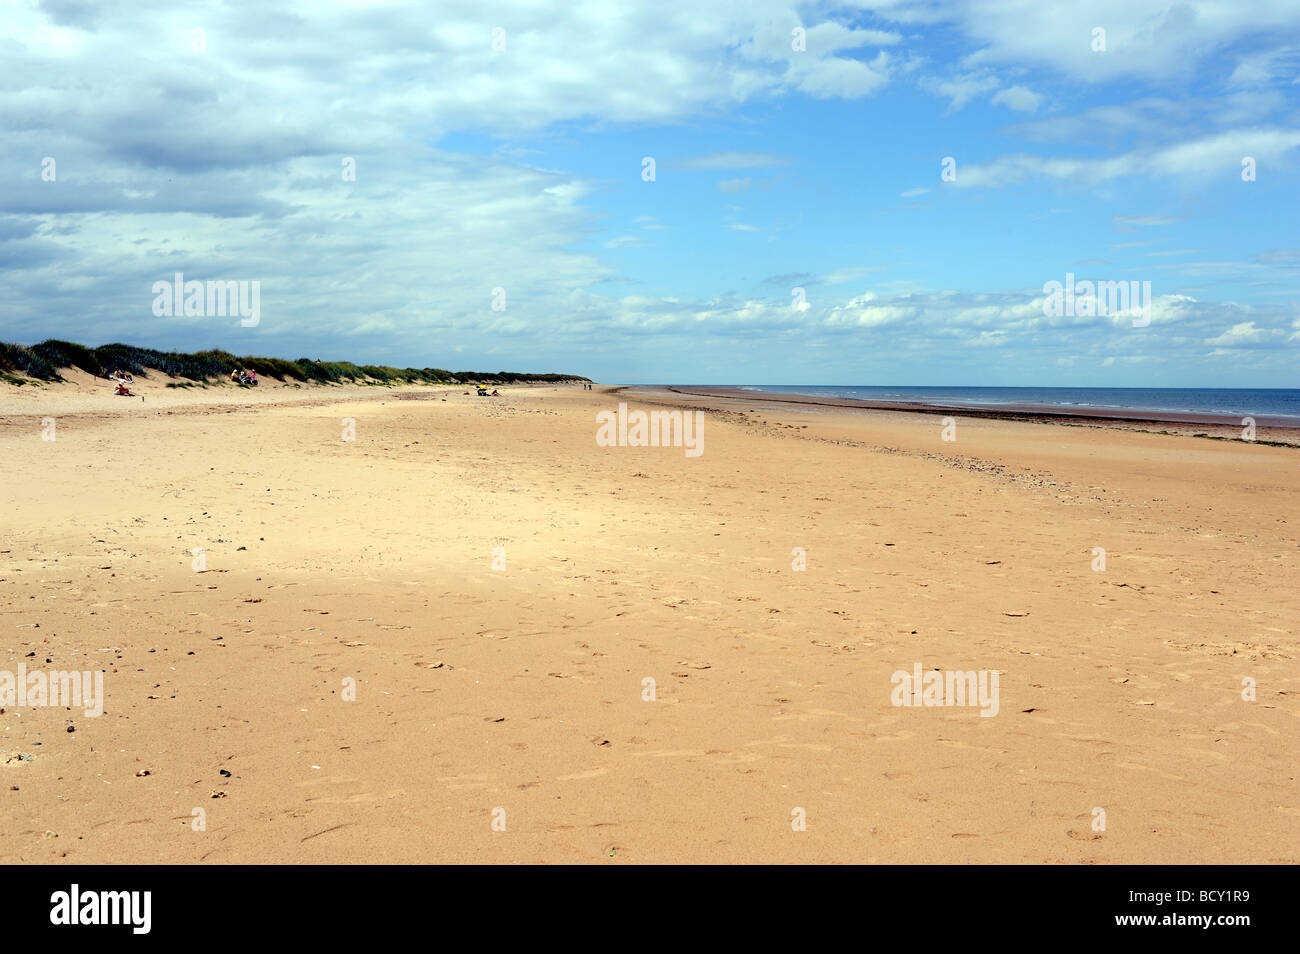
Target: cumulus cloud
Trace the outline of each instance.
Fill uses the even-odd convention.
[[[52,333],[96,343],[118,339],[178,348],[221,345],[248,352],[302,347],[382,360],[408,358],[413,339],[422,353],[502,351],[536,333],[573,292],[621,279],[616,267],[579,248],[598,229],[595,215],[582,205],[597,186],[582,177],[530,166],[535,151],[507,144],[488,157],[429,147],[449,132],[525,133],[572,120],[675,122],[825,79],[818,94],[856,95],[868,89],[854,64],[838,79],[819,64],[838,53],[899,44],[895,33],[818,24],[799,64],[747,55],[738,42],[791,15],[788,4],[769,0],[722,0],[706,9],[669,10],[649,0],[596,9],[582,4],[547,10],[521,0],[495,5],[490,23],[472,7],[450,7],[431,17],[420,5],[286,3],[257,7],[209,3],[180,9],[159,0],[91,5],[64,1],[10,6],[0,24],[11,79],[0,87],[4,164],[30,173],[0,181],[0,268],[8,293],[4,332],[9,339],[38,340]],[[151,285],[181,270],[188,278],[260,280],[264,318],[256,330],[221,321],[167,321],[151,315]],[[685,158],[678,168],[707,171],[785,167],[788,156],[736,149]],[[598,242],[610,250],[645,244],[632,235],[613,235]],[[36,156],[57,160],[57,181],[42,183]],[[494,288],[505,289],[506,311],[491,310]],[[496,50],[492,27],[504,29]]]
[[[992,68],[1007,65],[1041,68],[1083,83],[1099,84],[1127,78],[1176,79],[1195,75],[1207,60],[1244,38],[1260,36],[1292,37],[1300,23],[1300,7],[1285,0],[1273,0],[1247,5],[1235,0],[1185,0],[1176,4],[1161,0],[1080,0],[1066,4],[1042,3],[1035,0],[854,0],[854,5],[903,24],[950,25],[974,47],[964,60],[972,68]],[[1094,28],[1105,29],[1105,52],[1093,51]]]
[[[1257,346],[1265,343],[1279,332],[1257,328],[1254,321],[1248,321],[1235,324],[1216,338],[1206,339],[1205,343],[1211,345],[1223,348],[1236,348]]]
[[[417,3],[320,4],[299,0],[262,4],[49,1],[10,4],[0,25],[8,70],[0,89],[0,159],[20,173],[0,179],[0,271],[6,287],[5,336],[28,341],[58,334],[97,343],[118,338],[177,349],[221,345],[244,353],[290,349],[400,363],[417,354],[498,354],[558,368],[599,356],[614,332],[644,340],[650,356],[699,352],[692,344],[769,332],[817,349],[856,339],[869,349],[940,357],[955,342],[1035,346],[1082,365],[1123,334],[1126,355],[1189,356],[1208,341],[1277,340],[1277,317],[1234,304],[1157,295],[1152,325],[1183,329],[1185,347],[1092,319],[1046,319],[1034,294],[861,290],[866,270],[802,260],[764,260],[757,275],[788,270],[824,287],[806,310],[777,299],[619,294],[637,286],[617,263],[644,256],[603,254],[645,243],[630,232],[667,229],[655,219],[614,230],[588,204],[606,181],[538,166],[536,142],[558,130],[686,128],[732,117],[747,105],[874,96],[932,63],[915,48],[924,29],[955,53],[936,76],[917,81],[957,110],[983,97],[1021,112],[1036,111],[1055,77],[1088,87],[1130,78],[1159,80],[1163,90],[1250,32],[1257,50],[1218,64],[1227,92],[1205,100],[1153,97],[1019,123],[1009,129],[1034,143],[1078,143],[1081,126],[1090,133],[1085,155],[1004,155],[960,165],[958,189],[1041,181],[1095,186],[1129,177],[1176,180],[1234,175],[1244,154],[1266,169],[1290,168],[1300,136],[1286,120],[1289,99],[1268,86],[1288,81],[1300,11],[1294,3],[1239,4],[1236,0],[1099,0],[1062,7],[1012,0],[850,0],[846,3],[734,0],[678,7],[650,0],[541,7],[525,0],[494,3],[489,20],[471,3],[429,11]],[[259,279],[264,319],[255,331],[231,322],[161,320],[150,314],[151,284],[178,271],[197,279]],[[799,168],[781,145],[740,132],[688,146],[704,154],[660,157],[659,171],[717,173],[723,194],[761,187],[755,170]],[[1294,265],[1276,256],[1251,262],[1169,263],[1207,275],[1274,281]],[[771,238],[806,211],[791,203],[761,212]],[[1142,229],[1181,221],[1158,212],[1115,216],[1117,229]],[[37,158],[58,158],[58,182],[41,182]],[[1090,50],[1091,28],[1108,23],[1108,52]],[[468,155],[463,143],[483,139],[488,155]],[[748,254],[762,243],[738,234],[731,239]],[[643,147],[637,142],[626,175],[635,178]],[[806,50],[791,47],[795,28],[805,29]],[[505,294],[505,311],[490,307],[498,287]]]
[[[1042,96],[1021,85],[1015,85],[999,92],[992,97],[992,103],[1001,104],[1017,111],[1033,113],[1038,109]]]
[[[854,99],[867,96],[886,84],[890,77],[890,59],[886,52],[882,51],[869,62],[848,58],[828,57],[808,61],[806,66],[798,60],[791,70],[791,77],[799,90],[819,98],[836,97]]]

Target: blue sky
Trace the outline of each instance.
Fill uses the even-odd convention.
[[[607,382],[1295,387],[1300,347],[1300,245],[1296,225],[1300,124],[1300,3],[1260,2],[911,2],[517,3],[59,3],[9,3],[0,30],[0,109],[7,134],[0,146],[0,340],[51,338],[452,368],[576,371]],[[188,279],[259,281],[263,315],[255,328],[225,316],[155,317],[152,286],[179,271]],[[1150,324],[1135,328],[1128,315],[1047,315],[1044,284],[1077,279],[1150,282]],[[956,163],[952,182],[940,179],[945,156]],[[355,182],[339,173],[346,158],[356,160]]]

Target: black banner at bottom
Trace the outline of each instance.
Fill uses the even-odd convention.
[[[1183,943],[1195,937],[1223,943],[1265,939],[1286,930],[1291,872],[1279,867],[1080,867],[730,868],[721,885],[716,868],[675,868],[668,883],[661,870],[593,878],[590,870],[548,871],[540,884],[537,872],[517,867],[10,867],[3,870],[0,909],[18,936],[66,937],[79,942],[114,937],[125,943],[198,938],[232,942],[270,930],[302,942],[401,939],[432,924],[483,918],[496,939],[513,927],[530,936],[653,937],[667,923],[702,927],[704,935],[767,940],[785,924],[795,931],[846,928],[856,937],[871,938],[875,931],[949,942],[956,938],[1138,938]]]

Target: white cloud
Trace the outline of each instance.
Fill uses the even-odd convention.
[[[751,168],[771,168],[791,165],[791,160],[787,157],[771,153],[746,151],[726,151],[672,160],[666,164],[669,168],[693,171],[722,171]]]
[[[839,97],[852,99],[868,95],[887,83],[890,76],[890,62],[887,54],[882,50],[870,63],[859,60],[835,57],[821,58],[807,61],[807,66],[801,61],[795,61],[791,68],[791,78],[799,90],[819,98]]]
[[[1261,0],[1251,3],[1229,0],[1078,0],[1070,3],[1048,3],[1030,0],[855,0],[855,5],[899,23],[951,23],[975,50],[964,59],[969,68],[989,68],[1008,65],[1046,69],[1080,82],[1100,84],[1124,78],[1169,79],[1191,78],[1203,72],[1204,62],[1245,37],[1293,37],[1300,24],[1300,6],[1289,0]],[[1106,32],[1106,52],[1094,52],[1092,30],[1102,26]]]
[[[1300,130],[1275,128],[1233,130],[1154,149],[1136,149],[1125,154],[1102,158],[1051,157],[1023,154],[1002,156],[985,163],[969,163],[960,168],[954,186],[968,188],[997,187],[1035,181],[1067,181],[1079,185],[1094,185],[1115,179],[1138,176],[1203,180],[1216,176],[1228,176],[1240,173],[1242,156],[1252,156],[1261,164],[1283,164],[1285,155],[1300,146]]]
[[[1228,86],[1232,88],[1256,89],[1271,85],[1281,78],[1293,80],[1297,73],[1297,64],[1300,59],[1300,46],[1287,46],[1282,48],[1253,53],[1242,57],[1228,80]]]
[[[832,21],[826,21],[806,29],[808,52],[824,52],[829,53],[869,46],[874,47],[895,45],[901,42],[902,36],[895,32],[866,29],[849,28]]]
[[[1256,328],[1254,320],[1235,324],[1222,334],[1212,339],[1206,339],[1206,344],[1223,348],[1233,348],[1248,347],[1261,344],[1270,339],[1276,332]]]
[[[1042,96],[1021,85],[1016,85],[1000,91],[992,97],[992,103],[1004,105],[1014,110],[1024,112],[1035,112],[1041,102]]]
[[[934,78],[923,78],[920,84],[927,91],[950,99],[949,110],[954,111],[959,110],[975,97],[997,88],[1000,83],[990,75],[967,74],[946,80],[941,80]]]
[[[1118,226],[1134,226],[1145,227],[1169,225],[1184,221],[1181,217],[1160,214],[1142,215],[1117,214],[1111,217],[1111,222]]]

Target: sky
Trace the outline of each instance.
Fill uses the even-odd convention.
[[[1300,387],[1300,180],[1300,3],[1295,0],[870,0],[793,3],[786,0],[495,2],[203,2],[0,0],[0,340],[33,343],[46,338],[449,369],[574,372],[607,383],[1237,387]],[[155,283],[256,281],[261,309],[255,325],[228,314],[157,315]],[[1050,291],[1073,280],[1136,283],[1147,321],[1075,300],[1053,309]]]

